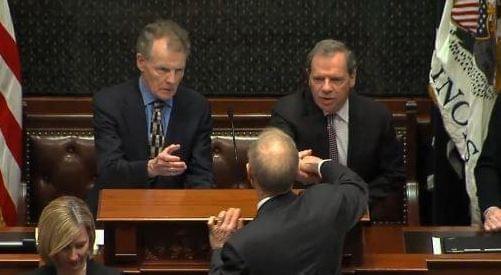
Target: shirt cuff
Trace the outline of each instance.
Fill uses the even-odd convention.
[[[321,169],[322,166],[324,162],[329,161],[331,161],[331,159],[325,159],[320,161],[318,166],[317,168],[319,177],[322,178]]]

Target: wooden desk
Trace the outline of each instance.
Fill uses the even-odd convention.
[[[155,189],[110,189],[101,191],[97,220],[105,226],[105,263],[113,265],[118,265],[130,273],[137,272],[207,272],[211,254],[208,238],[208,231],[206,223],[208,217],[230,207],[238,207],[242,209],[242,215],[245,220],[252,220],[256,215],[257,197],[254,189],[175,190]],[[345,241],[345,245],[343,262],[351,264],[360,262],[362,258],[362,225],[358,224],[348,235]],[[367,216],[362,221],[368,223]]]
[[[101,222],[128,221],[134,222],[182,220],[191,221],[206,221],[209,216],[216,215],[222,210],[231,207],[237,207],[241,208],[243,218],[251,220],[256,214],[257,197],[254,189],[206,189],[202,190],[190,189],[175,190],[169,189],[108,189],[101,191],[98,211],[97,220]]]
[[[368,225],[363,228],[364,254],[361,263],[348,266],[343,269],[345,274],[440,274],[467,274],[501,274],[501,254],[496,253],[451,255],[452,254],[432,255],[427,238],[433,235],[440,236],[453,236],[483,233],[476,227],[412,227],[398,226]],[[40,258],[36,253],[10,253],[0,252],[0,274],[17,274],[34,269],[38,266]],[[117,266],[124,269],[128,273],[145,274],[163,271],[160,264],[152,260],[149,265],[145,265],[139,268],[131,265],[118,264]],[[186,268],[187,265],[177,264],[178,270],[183,270],[182,274],[205,274],[208,267],[207,262],[196,268]],[[0,228],[0,234],[7,232],[33,232],[34,228],[14,227],[16,228]],[[173,236],[166,236],[167,239]],[[175,273],[175,269],[170,270]]]
[[[4,252],[0,251],[0,274],[5,275],[13,275],[29,271],[34,269],[38,267],[40,259],[36,251],[33,251],[25,253],[15,252],[17,253],[12,253]],[[35,228],[31,227],[0,227],[0,234],[4,235],[20,233],[29,233],[34,235]]]
[[[216,214],[223,209],[237,206],[241,208],[246,219],[255,217],[257,198],[253,190],[142,190],[140,196],[134,190],[103,190],[98,212],[98,220],[105,225],[105,263],[122,269],[129,274],[157,274],[166,272],[188,274],[207,274],[210,252],[207,235],[206,220],[208,216]],[[362,232],[363,244],[363,255],[360,262],[352,261],[343,267],[343,273],[349,274],[501,274],[501,254],[493,253],[486,254],[438,255],[431,255],[431,236],[458,236],[483,234],[478,227],[414,227],[364,224]],[[38,267],[39,257],[34,253],[22,254],[0,253],[0,274],[16,274]],[[34,228],[2,228],[0,232],[31,232]],[[174,221],[183,220],[182,225]]]
[[[187,273],[207,272],[211,251],[208,241],[208,231],[206,223],[208,217],[230,207],[238,207],[242,209],[242,216],[247,220],[252,219],[256,214],[257,197],[254,190],[250,189],[176,190],[154,189],[110,189],[101,191],[97,219],[105,227],[105,262],[122,268],[129,273],[137,273],[174,272],[183,271]]]
[[[445,275],[452,274],[478,275],[483,274],[501,274],[501,253],[484,253],[450,254],[432,255],[431,237],[469,236],[485,234],[479,227],[416,227],[394,226],[375,226],[371,225],[364,227],[364,253],[362,264],[347,269],[350,273],[361,274],[441,274]]]

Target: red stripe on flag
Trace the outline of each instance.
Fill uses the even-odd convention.
[[[9,67],[20,83],[21,83],[21,68],[18,51],[17,46],[15,40],[11,37],[9,33],[1,23],[0,26],[0,54],[3,58]]]
[[[0,171],[0,204],[2,212],[2,215],[5,222],[8,226],[15,226],[17,223],[17,212],[14,204],[11,197],[10,197],[8,192],[3,181],[3,177],[1,169]]]
[[[478,20],[456,20],[455,18],[455,21],[461,25],[470,26],[475,25],[473,26],[477,26]]]
[[[473,7],[477,7],[479,6],[478,2],[473,2],[469,3],[455,3],[453,8],[458,8]]]
[[[458,12],[452,11],[452,13],[453,17],[455,15],[478,15],[479,12],[477,11],[462,11]]]
[[[6,101],[3,95],[4,94],[0,94],[0,129],[5,139],[7,146],[11,152],[19,167],[22,167],[22,130],[15,118],[12,114],[9,109]]]

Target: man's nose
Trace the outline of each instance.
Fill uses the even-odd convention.
[[[332,86],[330,80],[331,79],[326,78],[322,83],[321,90],[325,92],[333,91],[332,90]]]
[[[173,70],[171,70],[167,72],[166,77],[166,82],[170,83],[174,83],[175,81],[175,71]]]

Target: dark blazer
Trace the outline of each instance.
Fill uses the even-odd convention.
[[[88,260],[90,261],[87,261],[87,270],[86,274],[89,275],[115,275],[122,274],[117,270],[104,266],[92,260]],[[52,265],[45,265],[31,272],[25,274],[28,275],[57,275],[57,271],[55,267]]]
[[[173,98],[174,102],[167,131],[166,144],[176,143],[181,145],[179,156],[187,163],[187,171],[181,175],[172,177],[157,177],[152,179],[148,178],[147,171],[148,150],[149,146],[145,108],[139,88],[139,80],[135,79],[116,86],[104,89],[96,93],[93,99],[95,138],[98,168],[97,188],[178,188],[211,187],[213,183],[211,143],[212,120],[209,102],[202,95],[190,89],[180,86]]]
[[[493,110],[491,116],[489,124],[488,133],[483,145],[482,151],[475,168],[475,173],[479,206],[482,214],[489,206],[496,206],[501,207],[501,97],[498,96]]]
[[[352,91],[349,97],[349,124],[347,162],[347,166],[363,178],[368,184],[371,199],[385,197],[389,192],[401,191],[405,178],[405,172],[403,164],[403,151],[402,144],[397,140],[394,128],[392,124],[392,116],[385,106],[370,99],[356,94],[356,91]],[[329,158],[328,135],[326,125],[326,118],[321,109],[314,103],[310,90],[303,90],[284,97],[278,101],[272,112],[270,126],[280,128],[290,135],[296,143],[298,150],[313,149],[313,154],[321,158]]]
[[[342,252],[344,237],[347,231],[356,224],[366,207],[367,201],[367,187],[365,182],[348,168],[328,161],[323,164],[321,170],[325,184],[317,184],[306,190],[302,195],[298,196],[291,192],[271,198],[261,206],[255,219],[231,236],[221,250],[214,250],[212,257],[210,274],[340,274]]]

